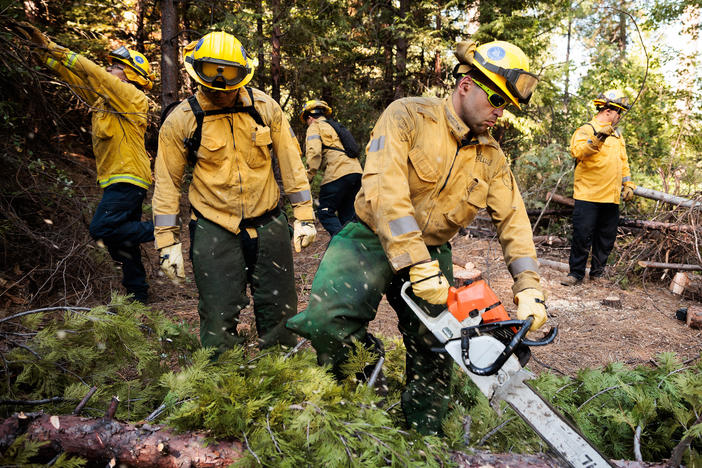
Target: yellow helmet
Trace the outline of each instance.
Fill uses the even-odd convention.
[[[187,72],[195,81],[204,86],[211,89],[228,91],[237,89],[246,85],[253,78],[254,68],[253,62],[248,56],[243,46],[237,38],[223,31],[209,33],[198,40],[190,43],[184,49],[184,64]]]
[[[592,101],[598,111],[603,108],[612,107],[619,110],[628,110],[630,107],[628,97],[621,90],[615,89],[611,89],[600,94],[597,98]]]
[[[327,117],[330,117],[332,113],[332,109],[326,102],[326,101],[314,99],[306,101],[300,113],[300,119],[304,124],[308,115],[313,114],[321,113]]]
[[[521,104],[527,104],[538,82],[538,77],[529,72],[529,59],[520,48],[510,43],[502,41],[495,41],[477,46],[473,52],[472,62],[468,60],[470,64],[474,66],[503,91],[517,107],[521,109]]]
[[[122,63],[127,66],[124,70],[126,76],[129,81],[136,83],[148,90],[152,89],[153,83],[155,77],[151,70],[150,64],[144,55],[136,51],[127,49],[124,45],[109,53],[108,57],[111,63],[115,61]]]

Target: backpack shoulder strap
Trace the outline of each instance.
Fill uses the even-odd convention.
[[[340,139],[340,137],[339,130],[337,126],[337,122],[330,117],[327,117],[325,121],[325,122],[329,124]],[[339,148],[331,146],[325,145],[323,142],[322,147],[324,149],[334,150],[342,152],[348,156],[348,154],[345,148]],[[342,141],[342,145],[343,147],[343,143]]]
[[[183,139],[185,147],[188,152],[187,159],[189,165],[194,166],[197,161],[197,152],[200,146],[202,135],[202,129],[204,118],[206,114],[201,107],[194,94],[186,98],[192,110],[196,120],[196,127],[192,135],[188,138]]]

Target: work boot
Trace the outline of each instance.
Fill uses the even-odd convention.
[[[582,283],[582,279],[579,279],[572,275],[567,275],[562,281],[561,279],[561,284],[565,286],[573,286],[578,285]]]

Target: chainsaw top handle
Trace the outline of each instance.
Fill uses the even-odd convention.
[[[464,363],[469,370],[476,375],[487,376],[497,373],[507,360],[515,351],[517,347],[521,344],[529,346],[541,346],[549,344],[554,340],[557,334],[557,327],[553,327],[545,337],[541,340],[529,340],[525,338],[526,334],[529,330],[533,322],[533,317],[529,316],[526,320],[509,320],[484,324],[468,327],[461,329],[461,346],[463,351]],[[511,340],[493,363],[485,367],[478,367],[468,360],[468,355],[470,344],[470,339],[485,334],[490,334],[495,331],[510,327],[518,327],[517,331]]]

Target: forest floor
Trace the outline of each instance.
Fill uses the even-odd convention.
[[[531,370],[538,373],[546,369],[573,376],[582,368],[597,368],[616,361],[632,366],[648,364],[660,353],[673,351],[684,361],[696,359],[702,348],[702,330],[692,329],[675,318],[676,309],[694,304],[668,292],[667,282],[631,285],[624,289],[605,274],[605,279],[595,283],[586,280],[579,286],[569,287],[559,284],[565,273],[542,267],[542,283],[547,295],[549,318],[548,325],[559,325],[559,334],[552,345],[532,349]],[[517,307],[512,303],[511,278],[504,264],[499,243],[492,239],[456,236],[451,242],[455,256],[473,263],[501,299],[513,318]],[[188,323],[198,329],[197,292],[192,276],[192,267],[186,259],[186,283],[179,287],[158,273],[156,251],[145,245],[150,265],[151,296],[148,306],[161,310],[175,320]],[[329,240],[328,235],[317,222],[318,238],[313,245],[294,255],[296,284],[298,289],[298,311],[304,310],[308,302],[312,280]],[[370,332],[388,338],[400,336],[397,326],[397,317],[387,302],[383,298],[376,317],[369,325]],[[255,329],[252,306],[243,311],[238,331],[253,338]],[[568,248],[539,248],[539,257],[567,262]],[[621,298],[622,308],[617,309],[603,305],[602,300],[612,296]],[[184,253],[190,248],[185,238]]]

